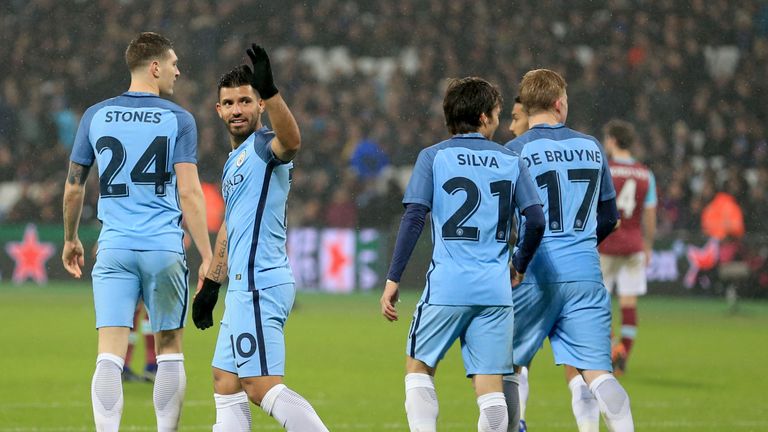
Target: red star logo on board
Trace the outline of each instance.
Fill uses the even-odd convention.
[[[15,260],[15,265],[12,279],[17,284],[25,281],[30,278],[39,284],[43,284],[47,282],[47,272],[45,266],[45,262],[55,253],[55,248],[53,244],[47,242],[43,243],[39,242],[37,229],[34,224],[28,224],[25,230],[22,242],[8,242],[5,247],[8,255]]]
[[[348,258],[344,251],[341,243],[337,241],[333,243],[329,246],[329,250],[331,257],[331,262],[329,270],[330,274],[335,277],[339,277],[341,272],[350,260]]]

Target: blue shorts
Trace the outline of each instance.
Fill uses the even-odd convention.
[[[212,366],[237,375],[241,378],[260,376],[285,376],[285,352],[284,325],[292,308],[295,296],[294,284],[284,284],[265,289],[252,291],[234,290],[226,292],[225,309],[216,345]]]
[[[431,367],[435,367],[458,337],[460,340],[466,376],[481,375],[507,375],[513,373],[513,364],[512,351],[514,319],[513,308],[509,306],[453,306],[428,304],[420,301],[417,306],[408,336],[406,352],[408,356],[421,361]]]
[[[92,274],[92,278],[97,328],[106,327],[133,327],[133,318],[139,298],[143,298],[147,309],[151,326],[153,332],[183,328],[186,316],[188,297],[188,271],[184,254],[168,251],[140,251],[120,249],[103,249],[98,252]]]
[[[602,282],[583,281],[546,284],[522,284],[513,290],[513,297],[515,313],[514,348],[515,365],[528,366],[536,353],[542,345],[545,338],[549,337],[556,364],[564,364],[585,370],[612,370],[610,338],[611,312],[610,298]]]

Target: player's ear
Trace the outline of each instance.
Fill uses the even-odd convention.
[[[263,100],[260,96],[258,99],[257,105],[258,103],[258,113],[261,114],[265,111],[265,105],[264,98]]]
[[[160,77],[160,73],[159,69],[160,69],[159,61],[155,60],[154,60],[152,61],[151,61],[149,66],[150,70],[150,72],[154,78],[158,78]]]
[[[224,119],[222,111],[222,107],[220,103],[218,102],[217,102],[215,107],[218,115],[222,120]]]

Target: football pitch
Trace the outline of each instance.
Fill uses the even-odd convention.
[[[630,395],[637,431],[768,431],[768,373],[768,302],[741,302],[734,313],[719,299],[649,297],[641,299],[639,313],[639,337],[623,383]],[[287,351],[287,384],[311,401],[331,431],[408,431],[403,407],[404,345],[417,294],[406,294],[399,306],[401,320],[391,325],[379,315],[378,292],[343,296],[306,293],[297,295],[297,304],[286,327]],[[55,283],[45,287],[0,285],[0,432],[65,431],[93,431],[90,397],[90,382],[94,367],[96,340],[91,292],[86,283]],[[185,340],[187,387],[181,431],[210,431],[215,415],[212,394],[210,364],[218,326],[204,331],[196,330],[188,318]],[[530,431],[576,431],[570,408],[570,395],[559,367],[555,367],[547,344],[534,361],[530,376],[531,394],[526,415]],[[438,369],[436,384],[440,405],[439,430],[476,431],[477,408],[470,382],[464,376],[459,350],[454,346]],[[125,383],[125,404],[121,431],[156,431],[150,383]],[[283,430],[257,407],[253,407],[254,430]],[[144,357],[140,340],[133,367],[136,371]],[[216,312],[222,314],[223,297]]]

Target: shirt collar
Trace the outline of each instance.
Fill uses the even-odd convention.
[[[139,97],[158,97],[158,96],[152,93],[146,92],[127,91],[123,93],[124,96]]]
[[[476,138],[485,139],[485,138],[481,133],[477,132],[470,132],[472,133],[458,134],[454,135],[453,138]]]
[[[550,125],[545,123],[541,123],[534,126],[530,129],[554,129],[563,128],[565,124],[559,123],[557,123],[553,125]]]

